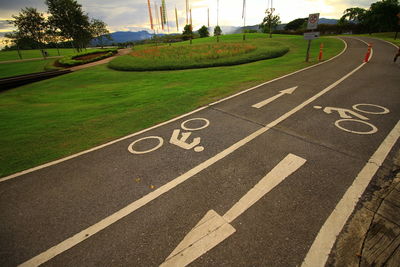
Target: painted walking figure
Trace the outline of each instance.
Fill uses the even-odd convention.
[[[392,62],[396,62],[398,57],[400,56],[400,46],[399,49],[397,53],[394,58],[394,61]]]

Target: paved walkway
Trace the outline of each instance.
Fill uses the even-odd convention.
[[[102,60],[86,64],[73,67],[69,68],[71,71],[75,71],[91,67],[99,65],[108,63],[109,62],[113,59],[119,56],[125,55],[131,52],[133,50],[130,48],[126,48],[124,49],[120,49],[116,55]]]
[[[339,237],[327,266],[358,266],[362,267],[371,266],[399,266],[400,260],[400,151],[398,151],[395,161],[383,171],[379,175],[377,180],[372,182],[369,187],[369,191],[363,196],[363,200],[359,204],[359,209],[355,212],[350,220],[347,224],[345,229]]]

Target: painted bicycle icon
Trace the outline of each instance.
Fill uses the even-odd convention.
[[[353,110],[344,108],[331,107],[327,107],[323,108],[323,113],[330,114],[336,111],[342,119],[340,119],[335,121],[335,126],[341,130],[355,134],[365,135],[377,133],[378,129],[376,126],[371,123],[367,122],[369,118],[359,113],[378,115],[389,114],[390,110],[382,106],[377,105],[373,104],[356,104],[352,106]],[[368,130],[360,131],[352,130],[350,125],[357,127],[357,124],[362,124],[368,128]],[[322,109],[322,106],[314,106],[315,109]]]
[[[181,125],[182,131],[179,129],[174,129],[169,142],[170,144],[175,145],[183,149],[188,150],[192,149],[196,152],[200,152],[204,151],[204,147],[200,145],[201,141],[201,137],[195,137],[191,142],[187,141],[194,131],[198,131],[206,128],[210,125],[210,121],[204,118],[194,118],[184,121]],[[157,136],[149,136],[133,141],[128,147],[128,151],[133,154],[144,154],[152,152],[160,148],[164,143],[164,138]],[[139,145],[138,144],[151,139],[156,140],[156,145],[150,149],[144,150],[137,150],[139,149],[134,147]],[[186,125],[191,124],[194,122],[196,124],[200,123],[200,126],[194,127],[190,127]]]

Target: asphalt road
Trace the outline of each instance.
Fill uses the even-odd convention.
[[[15,266],[19,264],[53,266],[157,266],[163,263],[176,247],[210,210],[215,211],[229,230],[216,232],[226,236],[217,242],[209,232],[200,247],[194,242],[175,258],[186,258],[194,266],[297,266],[301,265],[322,226],[353,182],[377,149],[394,128],[399,135],[400,64],[392,62],[396,47],[382,41],[363,39],[373,43],[373,55],[370,63],[362,64],[367,48],[365,43],[357,39],[343,38],[347,44],[346,52],[331,61],[266,84],[242,94],[204,108],[186,116],[95,150],[53,165],[0,181],[0,266]],[[233,207],[244,196],[254,197],[253,186],[262,191],[257,184],[273,169],[277,171],[266,177],[267,184],[279,176],[282,180],[269,188],[231,221],[225,215]],[[383,159],[389,160],[400,145],[396,138]],[[259,109],[251,106],[275,96],[274,100]],[[284,166],[280,165],[290,154],[297,159]],[[291,94],[280,94],[281,90],[297,87]],[[283,174],[291,166],[295,169],[291,173]],[[300,160],[299,167],[292,166]]]

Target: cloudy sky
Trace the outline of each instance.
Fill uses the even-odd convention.
[[[133,31],[150,28],[147,5],[147,0],[77,0],[83,7],[84,11],[91,17],[100,19],[107,23],[110,31]],[[276,10],[275,12],[280,15],[282,23],[286,23],[294,19],[301,17],[306,17],[311,13],[321,13],[321,17],[328,18],[340,18],[343,12],[347,8],[356,6],[366,8],[372,3],[378,1],[360,0],[275,0],[272,5]],[[43,0],[0,0],[0,34],[11,31],[12,27],[7,24],[7,20],[11,19],[11,16],[18,13],[21,8],[28,7],[33,7],[42,12],[46,12],[46,7]],[[189,0],[192,10],[194,29],[198,28],[203,25],[207,25],[207,9],[210,8],[210,26],[216,25],[217,19],[217,0]],[[243,0],[219,0],[219,24],[225,26],[239,26],[243,25],[242,14],[242,6]],[[271,0],[247,0],[247,25],[259,24],[264,16],[264,12]],[[178,11],[180,31],[185,22],[185,0],[166,0],[169,20],[171,21],[171,33],[173,28],[176,32],[174,8],[176,7]],[[150,0],[154,17],[154,4],[160,6],[161,0]]]

